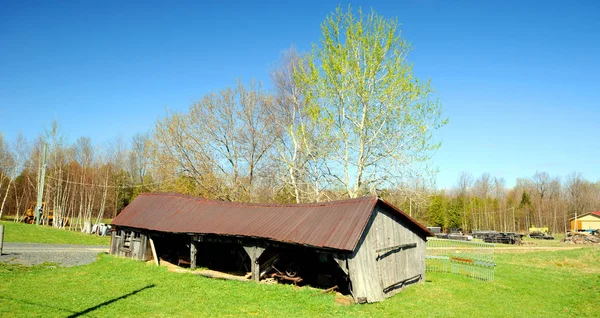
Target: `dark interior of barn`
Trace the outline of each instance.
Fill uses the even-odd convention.
[[[349,281],[348,277],[335,261],[331,253],[293,244],[276,243],[268,245],[258,259],[260,266],[260,281],[274,282],[327,289],[336,286],[335,290],[344,294],[349,294]],[[248,278],[251,271],[251,261],[242,244],[233,239],[227,240],[205,237],[197,245],[197,267]],[[171,263],[183,267],[190,267],[190,249],[191,239],[189,235],[177,234],[157,233],[152,235],[158,257]]]

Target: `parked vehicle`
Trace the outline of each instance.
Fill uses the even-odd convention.
[[[52,226],[54,221],[54,214],[52,209],[48,209],[45,202],[42,202],[42,212],[40,218],[40,224],[47,224]],[[31,202],[29,207],[26,211],[26,215],[23,222],[29,224],[36,224],[36,213],[39,211],[36,211],[36,202]],[[62,222],[64,222],[63,226],[68,226],[68,219],[63,217]]]
[[[24,223],[31,224],[37,223],[36,222],[36,214],[40,211],[36,211],[36,204],[37,203],[34,202],[30,203],[29,207],[26,211],[26,215],[24,219]],[[46,203],[42,201],[42,212],[40,218],[40,223],[46,223],[43,221],[47,220],[49,225],[52,225],[53,219],[53,212],[52,210],[48,211],[46,207]]]

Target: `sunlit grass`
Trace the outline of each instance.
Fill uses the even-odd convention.
[[[108,245],[110,242],[110,237],[107,236],[103,237],[72,231],[61,229],[57,229],[47,226],[39,225],[41,226],[22,223],[9,222],[5,221],[0,221],[0,225],[4,225],[4,242],[11,242],[38,243],[65,244],[99,245]]]
[[[345,306],[335,303],[333,295],[319,294],[318,290],[282,285],[271,285],[210,279],[187,274],[171,273],[162,267],[101,254],[98,261],[90,265],[68,268],[53,268],[46,266],[27,268],[11,265],[0,266],[0,316],[48,316],[63,317],[85,312],[93,316],[181,316],[185,317],[208,316],[273,316],[277,317],[320,316],[352,316],[469,317],[473,316],[496,317],[570,317],[597,317],[600,300],[600,275],[590,268],[597,268],[600,257],[600,249],[587,247],[576,250],[497,255],[496,279],[492,282],[479,281],[452,274],[428,274],[424,283],[408,287],[396,296],[378,304]]]

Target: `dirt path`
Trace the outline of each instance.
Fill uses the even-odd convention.
[[[104,252],[108,252],[108,246],[97,246],[79,245],[57,244],[21,243],[4,243],[2,254],[0,257],[0,263],[16,263],[26,265],[35,265],[45,263],[54,263],[68,267],[89,264],[96,260],[98,254]]]

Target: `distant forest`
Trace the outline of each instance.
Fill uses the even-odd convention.
[[[243,157],[237,173],[219,174],[202,169],[200,182],[187,171],[174,164],[169,153],[156,153],[152,135],[137,135],[127,142],[118,139],[104,147],[93,146],[89,138],[81,137],[69,145],[61,134],[56,122],[49,131],[29,144],[21,135],[11,142],[3,140],[0,133],[0,196],[2,213],[22,221],[26,210],[36,200],[38,176],[43,140],[48,142],[44,200],[53,211],[55,219],[68,216],[73,230],[81,230],[85,223],[95,223],[104,218],[113,218],[138,194],[144,192],[175,192],[199,196],[211,199],[253,202],[284,203],[327,201],[349,197],[346,191],[325,185],[317,190],[310,179],[305,179],[300,187],[301,197],[297,200],[288,181],[287,170],[267,153],[255,163],[253,170]],[[428,226],[459,227],[466,231],[481,229],[525,232],[530,226],[549,227],[554,233],[567,230],[569,218],[595,210],[600,210],[600,182],[590,182],[577,172],[563,178],[554,177],[544,172],[537,172],[530,178],[517,179],[515,187],[507,188],[503,179],[484,174],[476,178],[463,171],[452,189],[437,190],[422,178],[416,178],[393,188],[366,190],[358,195],[379,195]]]

